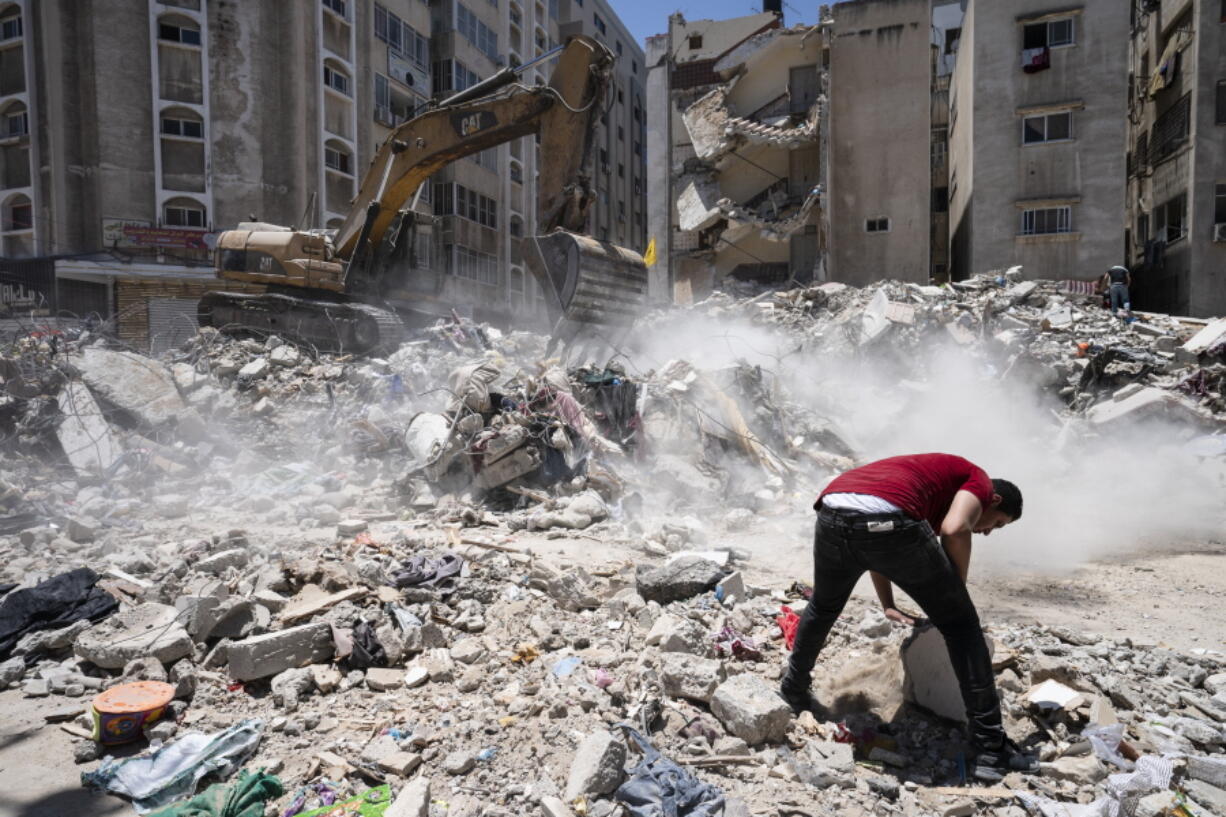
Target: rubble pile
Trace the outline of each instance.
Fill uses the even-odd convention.
[[[1071,414],[1084,417],[1097,427],[1127,417],[1142,419],[1162,415],[1212,431],[1226,419],[1226,319],[1206,320],[1139,312],[1126,318],[1113,316],[1086,282],[1024,281],[1020,267],[940,287],[887,281],[860,290],[835,282],[737,300],[719,292],[692,308],[713,317],[741,317],[787,330],[801,341],[803,351],[821,355],[872,353],[878,366],[896,357],[903,368],[914,364],[916,347],[947,341],[996,364],[1001,377],[1023,377],[1060,396]]]
[[[820,480],[851,467],[862,454],[840,424],[788,390],[788,379],[750,362],[708,366],[693,349],[643,371],[628,356],[576,367],[545,357],[545,337],[446,321],[382,359],[323,354],[270,337],[237,339],[206,329],[158,361],[93,336],[20,338],[0,353],[0,688],[47,709],[47,727],[71,733],[87,785],[128,798],[141,813],[229,799],[287,817],[360,799],[368,815],[652,815],[665,778],[688,797],[688,814],[913,814],[1075,817],[1222,812],[1226,794],[1226,655],[1177,653],[1149,644],[1041,627],[989,627],[1009,731],[1042,755],[1044,775],[969,787],[960,697],[937,633],[897,627],[855,601],[835,627],[819,668],[824,714],[794,716],[775,692],[788,647],[788,612],[803,609],[805,587],[753,586],[749,553],[725,539],[808,505]],[[834,284],[740,299],[717,294],[692,309],[719,319],[746,318],[786,334],[798,355],[861,357],[906,369],[935,337],[965,348],[999,377],[1026,377],[1064,400],[1066,420],[1088,427],[1160,415],[1179,421],[1219,458],[1226,323],[1143,314],[1129,324],[1058,283],[1024,281],[1014,271],[939,288],[887,282],[860,290]],[[93,696],[134,683],[164,684],[171,701],[127,720],[153,753],[113,752]],[[549,540],[572,540],[584,558],[542,556]],[[604,552],[613,543],[642,554],[631,562]],[[643,333],[678,316],[673,312],[645,319]]]

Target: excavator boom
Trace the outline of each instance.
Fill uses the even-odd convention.
[[[528,86],[520,83],[520,69],[507,69],[395,128],[375,154],[345,220],[331,241],[319,232],[306,233],[271,230],[226,231],[219,238],[217,264],[221,277],[276,285],[282,293],[299,287],[292,297],[309,298],[314,291],[330,302],[352,298],[379,305],[385,296],[389,249],[396,245],[411,197],[432,174],[454,161],[517,138],[539,134],[538,229],[542,235],[526,237],[525,260],[544,291],[555,320],[583,324],[627,324],[646,300],[647,273],[642,258],[635,252],[583,235],[594,196],[586,170],[614,58],[605,45],[578,35],[561,48],[549,85]],[[263,306],[260,298],[233,298],[228,308],[221,309],[224,294],[214,293],[200,315],[205,322],[214,311],[242,324],[241,313]],[[266,312],[255,323],[263,329],[269,320]],[[343,306],[335,304],[328,313],[330,321]],[[277,309],[287,309],[283,298]]]

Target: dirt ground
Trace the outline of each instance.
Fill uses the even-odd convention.
[[[1150,645],[1164,645],[1179,650],[1226,650],[1226,544],[1204,543],[1153,554],[1125,555],[1060,575],[1042,575],[1020,565],[972,574],[972,591],[985,624],[1013,622],[1060,625]],[[0,817],[61,817],[127,815],[134,811],[116,798],[93,796],[80,787],[79,768],[72,760],[73,738],[56,726],[44,724],[44,715],[67,708],[67,698],[24,699],[18,689],[0,693]],[[798,524],[781,524],[767,536],[739,537],[735,544],[755,555],[746,571],[753,585],[783,587],[795,579],[804,579],[810,565]],[[548,539],[544,537],[519,537],[515,543],[551,560],[569,560],[587,564],[644,559],[641,550],[585,539]],[[865,580],[857,592],[871,599],[871,588]],[[731,542],[711,541],[714,546]]]

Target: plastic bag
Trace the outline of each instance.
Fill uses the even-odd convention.
[[[1090,724],[1083,729],[1082,736],[1088,739],[1096,756],[1102,760],[1107,761],[1126,771],[1132,771],[1135,765],[1119,752],[1119,745],[1123,738],[1124,730],[1124,725],[1117,723],[1104,726]]]

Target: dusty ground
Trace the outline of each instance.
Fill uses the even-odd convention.
[[[978,577],[971,583],[985,623],[1002,622],[1039,623],[1068,626],[1181,650],[1226,649],[1226,544],[1209,543],[1148,555],[1122,556],[1110,562],[1099,562],[1060,576],[1038,574],[1021,568],[994,568],[992,577]],[[65,708],[65,698],[23,699],[19,690],[0,692],[0,817],[58,817],[132,815],[130,807],[114,798],[92,796],[79,786],[79,767],[72,762],[72,738],[55,726],[43,726],[44,715]],[[764,535],[737,538],[737,545],[772,559],[757,559],[747,570],[753,583],[768,586],[786,585],[809,570],[804,544],[797,543],[799,523],[787,522]],[[514,544],[550,558],[592,563],[623,559],[643,560],[643,554],[628,547],[583,539],[555,539],[518,537]],[[858,593],[872,597],[866,581]],[[729,544],[718,538],[710,544]]]

